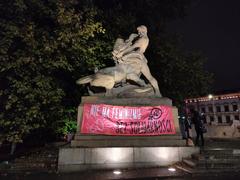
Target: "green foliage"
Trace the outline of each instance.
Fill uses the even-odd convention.
[[[76,98],[82,94],[76,92],[75,80],[97,66],[103,66],[103,61],[101,55],[95,56],[103,50],[104,41],[96,40],[102,36],[105,32],[100,22],[96,21],[96,9],[84,6],[77,2],[73,1],[49,0],[50,1],[20,0],[10,0],[8,1],[2,1],[0,7],[0,36],[1,40],[0,49],[0,106],[1,110],[0,115],[0,131],[1,141],[6,140],[12,142],[21,142],[25,135],[36,129],[43,127],[52,128],[55,122],[60,121],[64,118],[64,110],[67,105],[68,99],[74,104],[80,101]]]
[[[204,63],[206,59],[200,53],[184,51],[181,47],[181,39],[177,38],[176,39],[172,37],[172,41],[167,38],[167,42],[163,43],[161,47],[157,50],[157,54],[160,59],[159,62],[153,61],[155,62],[150,62],[157,77],[159,81],[160,86],[164,95],[172,98],[175,105],[180,107],[184,102],[184,98],[195,97],[201,95],[207,94],[210,90],[210,86],[209,86],[212,82],[212,74],[204,70]],[[161,40],[164,41],[164,39]]]
[[[173,99],[175,105],[180,106],[185,98],[207,94],[209,91],[210,85],[212,81],[212,75],[204,70],[204,64],[205,58],[199,53],[193,52],[189,52],[181,48],[182,43],[179,35],[169,33],[166,28],[169,21],[186,16],[186,9],[190,4],[190,0],[177,1],[179,0],[163,0],[159,1],[155,0],[127,0],[129,1],[113,0],[107,4],[107,0],[95,0],[94,2],[96,6],[102,10],[101,19],[109,38],[115,38],[121,35],[123,35],[125,39],[130,33],[136,31],[136,27],[142,24],[146,25],[148,28],[148,35],[150,39],[150,43],[148,48],[146,54],[151,72],[158,79],[160,90],[163,95]]]
[[[60,121],[56,121],[56,122],[55,126],[57,130],[56,131],[57,135],[61,137],[64,135],[66,135],[70,133],[75,133],[77,129],[77,121],[76,119],[77,115],[76,108],[71,108],[66,110],[65,109],[64,114],[61,120]]]
[[[75,81],[82,76],[92,73],[94,68],[112,64],[111,55],[114,40],[121,35],[125,38],[136,29],[139,24],[147,25],[150,42],[146,55],[152,74],[156,76],[163,95],[174,99],[177,105],[186,97],[203,94],[207,92],[211,78],[203,69],[203,58],[200,54],[185,52],[180,47],[182,41],[166,32],[166,23],[173,19],[184,16],[189,0],[180,1],[176,0],[130,0],[126,1],[120,0],[84,0],[80,1],[74,0],[44,0],[40,1],[32,0],[8,0],[1,1],[0,8],[0,91],[0,141],[21,142],[24,136],[38,129],[48,128],[61,134],[71,131],[76,127],[75,116],[69,116],[68,107],[76,107],[85,91],[83,87],[77,87]]]

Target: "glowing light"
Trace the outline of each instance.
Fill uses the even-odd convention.
[[[177,170],[175,168],[171,167],[167,169],[169,170],[167,171],[174,172]]]
[[[124,160],[125,158],[128,154],[126,154],[126,149],[122,148],[111,148],[107,150],[104,155],[108,160],[110,162],[118,162]]]
[[[156,148],[155,153],[156,151],[156,155],[158,159],[165,160],[169,159],[169,158],[172,154],[169,150],[169,149],[165,147],[160,147],[162,148]]]
[[[212,99],[213,97],[212,93],[211,95],[210,93],[208,96],[209,99]]]
[[[115,170],[114,169],[113,174],[119,175],[123,173],[119,170]]]

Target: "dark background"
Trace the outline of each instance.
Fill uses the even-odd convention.
[[[183,39],[183,43],[186,49],[200,51],[207,58],[206,65],[206,69],[214,74],[214,80],[213,90],[216,92],[227,91],[225,90],[234,91],[240,91],[240,0],[197,0],[192,2],[191,6],[188,11],[188,15],[184,19],[175,21],[170,24],[169,25],[170,30],[182,34]]]

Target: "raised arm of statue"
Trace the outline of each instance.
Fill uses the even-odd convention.
[[[117,58],[120,58],[126,54],[127,54],[133,51],[137,51],[141,53],[144,53],[148,45],[148,39],[146,38],[141,38],[139,39],[132,45],[128,47],[121,51],[119,51],[121,52],[117,54]]]
[[[111,53],[115,56],[122,51],[126,49],[132,45],[133,40],[137,37],[138,37],[138,34],[132,33],[127,40],[124,41],[123,39],[119,38],[117,39],[114,45],[113,52]]]
[[[138,37],[138,34],[132,33],[126,41],[125,39],[125,45],[124,46],[120,48],[119,52],[120,52],[132,45],[133,40],[137,37]]]
[[[136,29],[138,30],[138,35],[136,34],[132,34],[130,35],[128,40],[125,41],[125,45],[120,48],[119,51],[114,54],[115,55],[117,59],[119,59],[125,55],[135,51],[143,54],[145,51],[149,43],[149,40],[147,34],[147,28],[144,26],[140,26]],[[138,38],[133,44],[132,42],[138,37]]]

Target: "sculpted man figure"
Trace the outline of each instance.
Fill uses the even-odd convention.
[[[140,58],[138,59],[145,61],[147,64],[147,61],[144,55],[144,51],[145,53],[147,46],[148,48],[149,40],[149,39],[147,35],[147,27],[142,25],[137,28],[138,34],[132,34],[128,37],[130,38],[126,40],[124,45],[121,45],[124,47],[120,47],[120,48],[113,51],[113,56],[117,58],[120,63],[125,61],[125,63],[127,63],[126,61],[131,58]],[[132,42],[135,41],[134,43]]]
[[[78,80],[76,84],[84,84],[89,83],[93,86],[98,86],[106,88],[106,95],[111,95],[111,91],[116,83],[123,82],[127,80],[131,80],[133,81],[142,87],[146,87],[147,86],[143,79],[140,78],[141,74],[143,74],[149,82],[153,88],[155,95],[161,97],[161,94],[159,90],[158,84],[155,78],[151,74],[149,68],[147,64],[147,60],[144,55],[144,53],[149,43],[149,40],[147,34],[147,29],[144,25],[137,27],[138,34],[131,34],[126,41],[120,38],[117,39],[114,46],[112,54],[116,64],[114,67],[110,67],[102,69],[92,75],[84,77]],[[141,93],[145,92],[149,88],[141,89],[143,90],[136,91],[136,93]]]
[[[113,56],[113,59],[117,61],[120,65],[121,63],[125,64],[129,64],[133,69],[138,69],[139,67],[141,68],[141,72],[148,80],[153,87],[156,95],[161,96],[159,89],[158,84],[156,80],[151,74],[148,66],[147,63],[148,62],[144,54],[147,48],[149,43],[149,39],[147,35],[147,27],[143,25],[142,25],[138,27],[137,28],[138,34],[131,34],[128,39],[124,42],[119,39],[116,42],[114,47],[114,51],[112,52]],[[132,74],[132,76],[130,79],[140,82],[139,78],[141,74]]]

